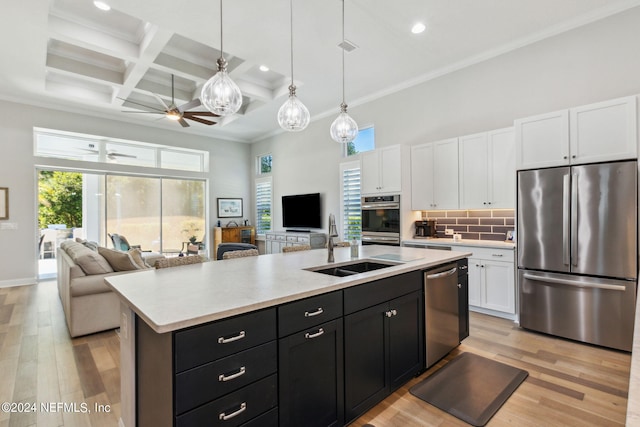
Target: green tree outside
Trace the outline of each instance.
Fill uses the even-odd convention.
[[[66,224],[67,228],[82,227],[82,216],[83,178],[81,173],[56,171],[41,171],[39,175],[39,228],[45,228],[50,224]]]

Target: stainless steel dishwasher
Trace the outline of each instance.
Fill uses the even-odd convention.
[[[425,271],[424,276],[425,311],[425,333],[426,337],[425,344],[425,365],[427,369],[446,355],[459,344],[459,307],[457,263],[453,262],[431,270]]]

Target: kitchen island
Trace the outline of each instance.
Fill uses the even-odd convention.
[[[362,326],[364,317],[370,309],[383,310],[384,316],[376,317],[387,335],[395,329],[423,334],[422,311],[422,271],[467,257],[469,253],[373,245],[360,247],[359,260],[375,264],[389,264],[383,268],[341,277],[312,271],[327,265],[327,251],[317,250],[235,259],[110,277],[107,282],[122,300],[121,340],[122,424],[127,427],[137,425],[182,425],[197,424],[196,410],[205,411],[210,403],[183,397],[198,394],[192,391],[179,396],[180,387],[207,377],[207,369],[217,363],[231,363],[236,354],[254,352],[261,367],[268,370],[271,363],[274,373],[254,382],[262,400],[279,400],[276,377],[280,375],[280,404],[287,404],[287,393],[283,399],[283,375],[306,368],[290,366],[298,360],[293,355],[300,348],[295,342],[297,329],[310,328],[305,334],[307,339],[321,336],[325,343],[321,349],[313,349],[312,354],[322,354],[329,348],[328,359],[336,362],[331,375],[340,376],[353,371],[342,367],[342,344],[356,331],[366,331],[365,339],[371,339],[372,349],[376,339]],[[224,410],[215,421],[239,420],[248,414],[250,405],[243,402],[236,406],[232,398],[236,392],[227,395],[211,394],[211,403],[220,402]],[[248,381],[245,366],[216,377],[224,388],[238,377]],[[335,248],[335,267],[352,263],[350,248]],[[230,352],[225,351],[209,361],[203,354],[212,351],[209,343],[229,344]],[[287,317],[297,305],[311,302],[302,320]],[[325,310],[328,322],[317,326],[311,322]],[[393,379],[397,382],[409,380],[415,373],[407,371]],[[352,414],[373,403],[368,401],[352,405]],[[397,363],[392,354],[385,350],[384,363]],[[259,328],[252,338],[249,329],[252,324]],[[277,406],[263,415],[274,414],[277,423]],[[386,382],[381,396],[390,391]],[[345,400],[356,399],[347,391]],[[408,310],[395,310],[404,303]],[[218,387],[209,385],[205,394]],[[416,369],[415,362],[408,362],[411,369]],[[314,362],[310,366],[325,366]]]

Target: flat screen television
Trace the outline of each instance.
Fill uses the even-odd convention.
[[[312,193],[310,194],[305,194],[282,196],[283,227],[288,228],[302,229],[321,228],[321,202],[320,193]]]

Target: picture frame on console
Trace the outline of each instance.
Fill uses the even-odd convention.
[[[218,218],[241,218],[243,215],[243,198],[217,198],[217,214]]]
[[[5,220],[9,219],[9,187],[0,187],[0,220]]]

